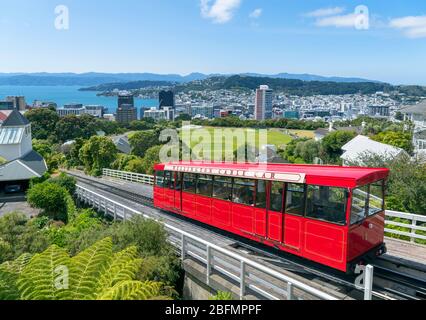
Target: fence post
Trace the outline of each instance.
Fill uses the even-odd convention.
[[[207,270],[207,276],[206,281],[207,285],[210,285],[210,281],[211,271],[212,270],[211,265],[211,248],[208,244],[206,248],[207,264],[206,268]]]
[[[412,228],[415,227],[417,227],[417,221],[415,217],[412,218],[412,223],[411,234],[410,241],[411,243],[415,243],[415,237],[413,237],[413,233],[415,236],[416,232],[416,228]]]
[[[364,300],[372,300],[373,279],[374,273],[374,267],[371,265],[367,265],[365,270],[364,283]]]
[[[241,281],[240,284],[240,300],[244,300],[243,299],[246,294],[246,263],[243,261],[241,261],[240,274]]]
[[[184,234],[182,234],[181,241],[182,242],[181,247],[181,256],[183,262],[185,259],[186,242],[186,238]]]
[[[287,300],[293,300],[293,284],[290,282],[288,282],[287,287]]]

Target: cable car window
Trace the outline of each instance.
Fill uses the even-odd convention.
[[[365,187],[358,188],[354,190],[353,191],[352,197],[351,220],[351,225],[358,223],[365,219],[368,206],[368,186],[363,186]]]
[[[184,173],[183,176],[183,191],[189,193],[195,193],[196,181],[196,174],[188,173]]]
[[[233,201],[234,203],[252,206],[254,205],[254,200],[255,182],[254,180],[244,179],[234,179],[233,192]]]
[[[219,176],[214,178],[213,187],[213,197],[222,200],[231,201],[232,199],[232,178],[220,177]]]
[[[272,184],[270,198],[270,210],[276,212],[282,212],[283,210],[283,201],[284,183],[280,182],[273,182]]]
[[[371,216],[377,213],[384,211],[384,180],[377,182],[370,185],[369,202],[368,215]]]
[[[256,206],[257,208],[266,209],[267,195],[266,189],[267,183],[268,182],[263,180],[259,180],[257,181],[256,198]]]
[[[162,188],[164,188],[164,171],[157,171],[156,174],[156,186]]]
[[[285,212],[289,214],[291,214],[303,216],[305,211],[305,185],[299,184],[287,184],[286,197],[286,208]]]
[[[177,191],[181,191],[182,187],[182,175],[184,174],[180,173],[176,173],[176,179],[175,190]]]
[[[197,194],[208,197],[212,197],[212,192],[213,188],[212,181],[212,176],[203,175],[199,175],[197,181]]]
[[[346,214],[347,192],[345,189],[341,188],[321,186],[315,186],[309,185],[307,188],[307,204],[306,217],[342,225],[346,225]]]
[[[174,189],[174,172],[166,171],[165,170],[164,179],[164,186],[165,188]]]

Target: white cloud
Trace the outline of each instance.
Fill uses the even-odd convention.
[[[214,23],[218,23],[222,24],[230,21],[233,17],[235,10],[238,9],[242,1],[243,0],[201,0],[200,4],[201,8],[201,13],[203,17],[208,19],[212,19]]]
[[[250,13],[249,17],[253,19],[257,19],[258,18],[262,15],[263,11],[263,9],[259,8],[257,9],[256,9],[252,12]]]
[[[394,19],[390,21],[390,27],[397,29],[403,30],[405,35],[410,38],[421,38],[426,37],[426,15],[422,16],[410,16],[399,18]]]
[[[342,7],[332,7],[330,8],[323,8],[304,14],[304,16],[311,17],[324,17],[326,16],[337,15],[342,13],[346,10]]]
[[[350,14],[346,15],[334,16],[318,19],[315,24],[320,27],[327,27],[346,28],[353,28],[356,24],[356,23],[358,16],[357,14]]]

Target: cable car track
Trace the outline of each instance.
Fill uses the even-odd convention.
[[[282,253],[279,254],[270,252],[277,249],[269,248],[262,249],[256,246],[247,243],[249,240],[242,241],[237,235],[225,233],[219,229],[219,233],[235,241],[235,249],[242,251],[249,250],[249,254],[255,258],[295,273],[321,278],[346,287],[352,290],[360,290],[354,283],[354,276],[332,274],[324,271],[318,270],[318,267],[309,266],[310,262],[299,263],[287,258],[282,257]],[[426,280],[418,279],[402,274],[396,271],[373,264],[375,268],[375,276],[394,283],[393,288],[387,287],[375,286],[373,294],[376,298],[389,300],[402,299],[407,299],[422,300],[426,299]],[[101,190],[112,193],[127,200],[155,209],[152,198],[138,194],[112,186],[103,182],[97,181],[92,178],[88,178],[68,172],[66,173],[85,183],[96,187]],[[196,222],[196,224],[210,230],[218,231],[217,229],[201,223]],[[408,292],[411,291],[416,291],[416,296],[402,292],[404,288],[409,288]],[[192,221],[191,219],[173,214],[175,216],[181,219]],[[393,289],[398,287],[399,290]]]

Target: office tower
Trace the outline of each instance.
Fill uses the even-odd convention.
[[[134,107],[134,95],[128,92],[120,92],[118,96],[118,108],[119,108],[123,105],[129,105],[133,107]]]
[[[127,92],[123,92],[119,94],[118,99],[118,105],[116,117],[116,121],[122,124],[128,124],[133,121],[138,120],[138,115],[137,108],[134,107],[134,96],[131,94]]]
[[[159,106],[161,110],[164,107],[170,107],[174,108],[175,106],[174,93],[171,91],[161,91],[159,94]]]
[[[14,110],[14,103],[11,101],[0,101],[0,110]]]
[[[273,99],[273,91],[266,85],[262,85],[256,90],[255,105],[255,119],[258,120],[272,119]]]
[[[165,111],[165,116],[166,120],[170,121],[174,121],[175,117],[175,109],[172,107],[163,107],[164,113]]]
[[[20,111],[25,111],[27,106],[26,104],[25,97],[21,96],[10,96],[6,98],[6,101],[12,102],[13,104],[13,109]]]

